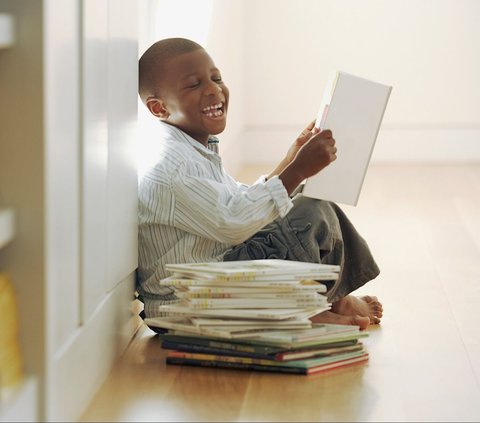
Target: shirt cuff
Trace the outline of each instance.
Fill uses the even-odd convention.
[[[267,180],[268,175],[261,175],[252,185],[260,183],[265,183]]]
[[[264,182],[276,206],[279,213],[279,216],[283,218],[290,210],[293,206],[293,201],[289,196],[287,191],[281,180],[276,176],[274,176],[265,182]],[[263,182],[267,178],[263,175]]]

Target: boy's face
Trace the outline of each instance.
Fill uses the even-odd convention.
[[[228,89],[222,80],[220,72],[215,66],[212,60],[205,50],[200,49],[177,56],[169,60],[165,65],[165,69],[157,90],[160,98],[152,100],[159,103],[150,107],[147,100],[147,105],[152,112],[162,120],[179,128],[198,141],[206,145],[209,136],[218,134],[225,130],[229,96]],[[158,114],[153,111],[155,107],[160,107]]]

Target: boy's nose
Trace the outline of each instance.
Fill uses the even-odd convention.
[[[206,88],[206,90],[205,90],[207,95],[214,95],[219,93],[222,92],[222,87],[215,82],[216,81],[211,81]]]

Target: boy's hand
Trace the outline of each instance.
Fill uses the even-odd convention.
[[[337,149],[335,145],[335,141],[330,130],[323,131],[311,135],[305,134],[308,139],[299,147],[293,160],[288,165],[279,175],[288,193],[291,194],[298,185],[305,179],[316,174],[336,159],[336,155]]]
[[[295,158],[298,152],[303,145],[315,134],[319,132],[317,128],[314,127],[315,121],[316,120],[312,120],[299,135],[294,142],[289,148],[285,157],[277,166],[271,173],[268,177],[268,179],[275,175],[279,175]]]
[[[315,126],[315,119],[307,125],[307,126],[300,134],[294,142],[290,147],[284,160],[285,165],[290,164],[295,158],[298,152],[303,145],[315,134],[319,132]]]
[[[325,130],[312,135],[309,139],[299,150],[290,165],[299,169],[297,171],[301,173],[304,179],[314,175],[327,166],[336,159],[336,155],[337,149],[335,145],[335,141],[330,130]]]

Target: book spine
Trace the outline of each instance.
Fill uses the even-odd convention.
[[[315,374],[335,369],[349,367],[354,365],[368,362],[368,354],[362,356],[350,359],[322,365],[314,367],[307,369],[306,374]]]
[[[327,337],[320,337],[314,340],[308,341],[295,342],[278,339],[268,338],[270,339],[262,339],[261,341],[264,345],[268,345],[275,346],[284,350],[303,349],[310,348],[314,348],[320,346],[328,346],[339,342],[350,341],[355,340],[356,341],[366,335],[362,333],[357,334],[349,336]],[[241,341],[245,342],[246,338]]]
[[[226,362],[216,361],[200,360],[188,359],[173,357],[167,357],[166,364],[196,366],[203,367],[224,368],[242,370],[250,370],[267,372],[299,374],[306,374],[306,370],[301,368],[260,365],[246,363]]]
[[[168,350],[183,351],[181,352],[194,353],[208,354],[217,355],[232,355],[240,357],[245,357],[270,360],[273,359],[274,355],[263,354],[250,352],[216,349],[201,345],[192,344],[188,344],[165,340],[162,343],[162,348]]]
[[[166,334],[162,336],[162,342],[166,340],[174,342],[180,342],[184,344],[197,345],[203,346],[215,349],[225,350],[235,352],[242,352],[258,354],[273,354],[284,350],[285,349],[274,346],[270,346],[250,344],[246,344],[222,341],[205,338],[189,338]]]
[[[284,300],[307,301],[317,301],[326,297],[314,292],[310,292],[302,293],[298,291],[293,291],[282,293],[249,293],[207,292],[209,291],[201,292],[176,292],[175,294],[178,298],[187,299],[193,299],[197,300],[206,299],[206,300],[211,299],[217,300],[218,299],[229,299],[246,300],[253,299],[257,300],[264,299]]]
[[[338,354],[335,356],[318,357],[313,359],[302,360],[280,361],[269,359],[261,359],[249,357],[243,357],[228,355],[221,355],[197,353],[178,351],[174,350],[167,353],[167,357],[171,357],[187,359],[213,361],[220,362],[229,362],[260,365],[287,367],[310,368],[352,360],[357,360],[361,357],[368,357],[368,354],[364,351],[350,353]]]
[[[313,300],[315,301],[307,300],[289,301],[281,299],[277,300],[269,300],[257,299],[259,300],[243,299],[240,300],[236,299],[190,299],[188,300],[184,300],[183,304],[193,309],[208,309],[212,308],[227,309],[245,309],[270,308],[279,308],[283,309],[288,308],[311,308],[324,307],[327,303],[324,301]]]
[[[281,362],[276,362],[270,359],[262,359],[250,357],[240,356],[236,356],[229,354],[222,354],[220,355],[216,354],[212,354],[196,353],[181,351],[174,350],[167,352],[167,358],[179,358],[196,360],[207,361],[226,362],[261,365],[282,366],[285,364]]]
[[[194,275],[175,271],[177,276],[160,281],[162,285],[163,281],[168,284],[173,281],[185,280],[191,278],[191,280],[207,282],[251,282],[253,286],[256,281],[273,281],[278,278],[279,274],[274,274],[267,272],[253,272],[241,272],[227,275],[211,273],[198,274]],[[299,283],[304,280],[334,280],[338,278],[339,267],[317,272],[300,273],[298,274],[288,275],[289,283]],[[166,271],[173,271],[166,266]]]
[[[306,359],[317,357],[336,355],[346,352],[352,352],[359,351],[363,350],[363,344],[356,341],[349,341],[345,343],[340,343],[328,345],[323,348],[321,347],[313,349],[300,349],[282,352],[275,354],[274,357],[275,360],[284,361]]]

